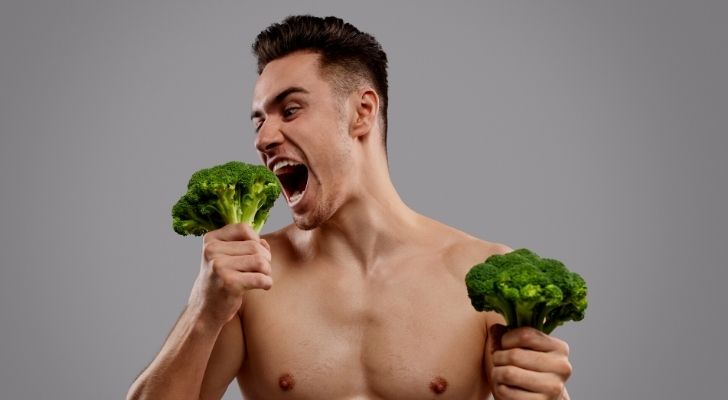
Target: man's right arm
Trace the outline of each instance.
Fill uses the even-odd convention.
[[[135,381],[130,389],[126,399],[220,399],[240,368],[244,355],[244,342],[239,312],[242,308],[245,292],[250,289],[269,289],[272,285],[270,274],[270,248],[248,225],[238,224],[224,227],[205,235],[200,273],[195,282],[188,303],[157,356]]]
[[[243,355],[242,336],[239,317],[235,317],[224,326],[220,326],[193,315],[188,309],[184,310],[156,358],[141,374],[132,385],[127,396],[128,400],[159,399],[220,399],[242,364]],[[224,348],[228,351],[219,351]],[[236,338],[236,333],[241,335]]]

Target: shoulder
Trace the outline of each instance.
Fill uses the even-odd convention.
[[[504,254],[514,251],[511,247],[505,244],[499,242],[484,240],[450,227],[446,228],[450,231],[444,236],[447,238],[446,243],[442,250],[442,261],[450,276],[457,281],[462,286],[461,290],[465,290],[465,277],[470,270],[477,264],[484,262],[488,257],[498,254]],[[497,323],[504,324],[504,320],[499,314],[492,312],[476,313],[486,328]]]
[[[497,254],[505,254],[514,250],[510,247],[501,243],[488,241],[464,234],[464,237],[451,243],[447,248],[446,255],[451,259],[455,261],[461,260],[464,261],[471,261],[474,263],[480,263],[492,255]]]
[[[280,247],[288,243],[290,243],[288,231],[290,230],[290,226],[286,226],[278,230],[260,235],[260,238],[267,241],[271,246],[275,248]]]
[[[308,254],[309,242],[311,232],[298,229],[293,223],[276,231],[261,235],[261,239],[267,241],[270,246],[272,255],[280,262],[283,261],[302,261],[306,259]]]
[[[442,238],[441,256],[444,263],[449,269],[459,277],[464,277],[471,267],[486,260],[490,256],[496,254],[505,254],[514,250],[511,247],[505,244],[498,242],[484,240],[443,224],[442,223],[439,230]]]
[[[292,225],[288,225],[278,230],[260,235],[261,239],[266,241],[270,246],[271,252],[280,253],[288,253],[291,251],[293,239],[292,230]]]

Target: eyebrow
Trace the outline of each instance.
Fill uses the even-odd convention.
[[[264,109],[282,103],[285,99],[288,96],[295,93],[300,93],[309,94],[309,91],[301,87],[293,86],[294,87],[289,87],[283,90],[279,93],[271,100],[268,101],[267,104],[264,104]],[[253,119],[262,117],[263,113],[261,110],[254,110],[251,114],[250,118]]]

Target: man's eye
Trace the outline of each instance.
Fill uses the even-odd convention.
[[[257,134],[262,126],[263,122],[263,121],[260,121],[254,125],[255,134],[256,132]]]
[[[289,117],[296,113],[300,108],[301,107],[288,107],[284,109],[283,113],[284,117]]]

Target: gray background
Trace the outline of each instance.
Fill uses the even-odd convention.
[[[575,372],[569,384],[573,399],[724,399],[728,346],[724,343],[727,314],[728,194],[726,155],[728,148],[728,1],[530,1],[451,2],[447,5],[374,2],[265,5],[230,1],[1,1],[0,10],[0,399],[120,399],[138,372],[153,358],[184,304],[198,268],[200,239],[179,237],[171,231],[169,211],[193,170],[232,159],[257,161],[248,114],[255,73],[249,46],[258,31],[291,13],[335,14],[374,34],[388,51],[391,65],[390,155],[392,176],[404,200],[415,209],[482,238],[560,258],[589,281],[591,303],[585,320],[554,332],[570,343]],[[291,220],[285,205],[279,202],[265,231],[279,228]],[[240,398],[234,385],[225,398]]]

